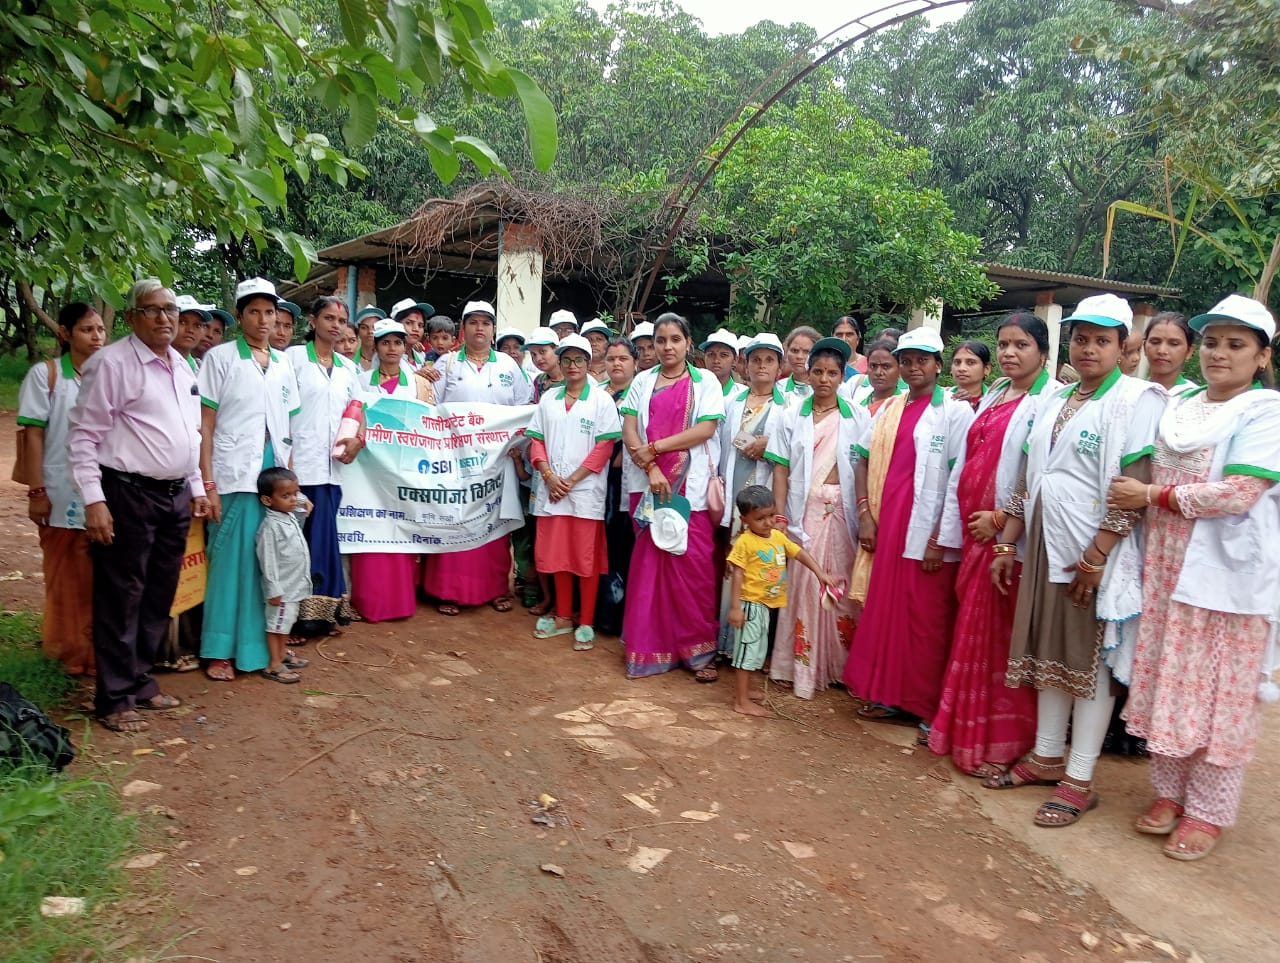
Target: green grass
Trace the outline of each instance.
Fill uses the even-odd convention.
[[[0,353],[0,410],[16,410],[18,406],[18,394],[21,382],[32,365],[27,359],[25,349],[20,349],[14,353]],[[41,358],[53,357],[57,350],[55,340],[41,337],[38,342],[37,348]]]
[[[25,611],[0,611],[0,680],[14,685],[26,698],[47,711],[58,707],[76,690],[76,682],[65,674],[57,661],[46,656],[39,648],[40,630],[40,618],[38,614]]]
[[[115,959],[110,943],[121,931],[111,903],[124,893],[124,878],[117,866],[134,846],[137,833],[136,817],[122,814],[118,796],[112,785],[93,779],[51,775],[43,765],[0,766],[0,945],[5,963],[46,963],[54,961]],[[29,612],[0,612],[0,679],[16,686],[24,696],[47,711],[63,706],[77,686],[63,673],[59,664],[38,650],[40,616]],[[40,915],[41,900],[47,896],[83,897],[88,909],[79,918],[46,918]]]

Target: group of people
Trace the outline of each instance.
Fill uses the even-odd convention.
[[[151,674],[157,664],[231,681],[239,670],[293,683],[307,663],[287,645],[299,636],[331,634],[351,620],[407,618],[425,594],[446,617],[475,604],[510,612],[518,595],[534,617],[531,635],[592,649],[598,630],[621,635],[629,679],[685,668],[701,683],[733,665],[735,710],[767,716],[750,682],[756,669],[805,700],[834,685],[856,697],[862,719],[917,724],[921,742],[994,790],[1052,785],[1034,820],[1043,827],[1071,826],[1099,801],[1092,779],[1118,691],[1128,686],[1127,727],[1148,744],[1156,799],[1136,830],[1169,836],[1167,856],[1201,859],[1235,819],[1275,653],[1280,397],[1269,385],[1275,321],[1263,304],[1234,294],[1198,317],[1160,313],[1143,330],[1150,381],[1120,370],[1134,315],[1121,297],[1091,296],[1063,321],[1074,382],[1053,379],[1046,323],[1024,311],[1003,318],[992,346],[965,340],[950,353],[952,388],[941,385],[946,348],[934,330],[883,331],[867,344],[858,320],[743,337],[721,328],[697,343],[686,319],[668,312],[623,334],[560,309],[532,333],[500,328],[491,303],[468,302],[457,323],[415,300],[349,314],[341,298],[320,297],[307,314],[304,342],[289,345],[297,324],[269,281],[254,277],[236,290],[236,338],[202,349],[214,309],[146,279],[128,293],[129,336],[108,345],[102,320],[88,305],[69,305],[60,315],[61,358],[34,366],[22,387],[20,420],[31,517],[39,527],[46,574],[45,646],[73,671],[97,675],[97,717],[115,731],[145,731],[141,710],[176,707]],[[343,431],[343,418],[383,396],[435,404],[532,406],[524,439],[511,450],[527,507],[524,527],[470,550],[431,555],[338,552],[342,471],[364,448],[364,429]],[[169,613],[191,517],[206,519],[209,570],[201,625],[174,633]],[[1203,386],[1182,376],[1198,344]]]

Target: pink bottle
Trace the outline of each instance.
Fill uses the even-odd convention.
[[[363,410],[363,403],[358,400],[352,400],[348,404],[343,413],[336,436],[335,445],[331,454],[332,458],[339,458],[345,451],[342,442],[357,435]]]

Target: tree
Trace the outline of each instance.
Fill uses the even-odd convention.
[[[936,297],[960,307],[974,307],[994,290],[976,262],[979,240],[955,229],[946,199],[939,190],[919,187],[917,180],[930,161],[925,151],[906,147],[898,137],[860,114],[833,88],[794,109],[776,107],[726,155],[715,178],[711,211],[703,215],[703,224],[711,235],[724,239],[730,250],[723,257],[724,268],[737,285],[731,316],[742,322],[753,320],[761,304],[770,309],[777,323],[826,322],[847,311],[911,310]]]
[[[279,0],[225,0],[214,8],[187,0],[48,0],[40,4],[9,5],[0,15],[0,57],[7,66],[0,84],[0,221],[8,238],[0,253],[0,275],[49,289],[74,279],[118,305],[124,286],[141,270],[171,278],[170,251],[176,233],[190,228],[219,241],[249,242],[260,251],[273,242],[290,254],[296,275],[304,277],[313,252],[308,241],[280,225],[287,211],[289,178],[305,183],[318,176],[343,187],[367,169],[335,146],[331,138],[285,119],[273,102],[273,92],[285,89],[342,118],[342,138],[348,150],[369,143],[383,124],[412,135],[442,182],[457,177],[464,159],[484,174],[506,169],[487,143],[445,125],[410,100],[445,84],[469,97],[513,98],[522,105],[533,163],[545,170],[556,155],[556,125],[550,103],[531,78],[494,57],[489,44],[494,25],[483,0],[339,0],[339,30],[305,25],[297,12]]]

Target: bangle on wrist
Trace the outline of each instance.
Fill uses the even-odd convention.
[[[649,442],[647,450],[654,460],[658,457],[659,453],[656,447],[656,442]]]
[[[1152,495],[1152,491],[1155,486],[1149,484],[1146,487],[1146,504],[1151,507],[1154,503]]]
[[[30,488],[27,494],[27,498],[38,498],[47,495],[47,489],[43,487]]]
[[[203,483],[205,492],[208,493],[213,492],[217,492],[217,486],[215,482],[207,481]]]
[[[857,499],[857,505],[861,506],[869,504],[869,496],[862,496]]]
[[[1105,562],[1109,557],[1109,553],[1102,550],[1096,540],[1096,534],[1091,543],[1091,548],[1099,554]]]
[[[995,509],[993,512],[993,526],[998,531],[1003,531],[1007,523],[1007,515],[1002,509]]]
[[[995,542],[993,546],[993,552],[997,557],[1016,554],[1016,547],[1013,543]]]
[[[868,505],[861,505],[858,509],[858,514],[860,518],[864,514],[871,514],[871,510]]]
[[[1096,574],[1102,572],[1106,566],[1102,565],[1094,565],[1086,560],[1082,555],[1077,562],[1077,568],[1081,571],[1088,574]]]

